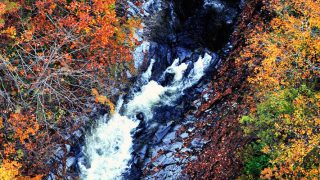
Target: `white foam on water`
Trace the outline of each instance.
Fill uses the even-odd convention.
[[[131,156],[133,142],[132,133],[139,124],[141,122],[135,118],[136,114],[142,112],[144,115],[144,120],[148,121],[152,119],[152,109],[156,106],[167,104],[168,105],[173,105],[173,102],[182,95],[184,90],[192,86],[198,82],[204,74],[212,59],[211,55],[205,54],[205,56],[198,59],[191,70],[188,75],[185,75],[188,65],[184,63],[179,64],[179,59],[175,60],[170,67],[168,67],[164,73],[174,73],[174,78],[171,84],[165,87],[162,86],[155,81],[150,80],[152,73],[152,68],[155,61],[152,60],[146,72],[142,74],[141,79],[143,85],[140,92],[136,92],[131,100],[126,104],[124,104],[124,116],[119,113],[123,103],[122,98],[118,101],[115,114],[108,120],[106,116],[99,121],[99,125],[90,136],[86,137],[85,155],[88,159],[89,167],[85,167],[85,163],[81,162],[79,164],[81,172],[81,179],[96,180],[105,180],[122,179],[122,174],[131,167],[129,163]]]
[[[126,110],[126,115],[130,116],[140,112],[144,113],[145,119],[146,120],[148,120],[152,118],[152,109],[153,105],[157,104],[161,99],[161,95],[165,92],[165,88],[154,81],[150,81],[147,85],[143,86],[141,92],[136,94],[133,99],[133,100],[128,103],[126,107],[127,111]]]
[[[121,115],[117,113],[106,123],[101,123],[91,136],[86,139],[86,155],[89,159],[90,163],[90,168],[86,168],[81,163],[80,166],[82,173],[82,179],[95,180],[106,180],[121,179],[121,176],[129,166],[128,163],[131,157],[131,153],[132,141],[131,131],[138,126],[139,122],[131,120],[125,116],[121,116]]]
[[[148,68],[141,76],[141,80],[143,84],[144,84],[148,83],[151,77],[152,73],[152,69],[155,62],[154,58],[153,60],[152,58],[150,64]]]

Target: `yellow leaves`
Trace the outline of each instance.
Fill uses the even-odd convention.
[[[9,118],[8,121],[11,126],[11,128],[14,132],[14,138],[18,139],[21,143],[22,144],[26,145],[30,142],[29,141],[25,141],[31,136],[36,134],[40,128],[38,122],[37,124],[36,120],[34,116],[25,116],[19,113],[12,113]]]
[[[4,26],[5,22],[3,18],[2,20],[2,16],[5,12],[5,4],[1,2],[0,3],[0,29]]]
[[[12,26],[8,28],[3,32],[6,33],[8,36],[9,37],[13,39],[16,37],[16,28]]]
[[[19,170],[22,166],[22,164],[16,161],[12,161],[5,159],[4,158],[2,162],[0,165],[0,180],[41,180],[43,176],[44,175],[35,175],[35,177],[23,176],[21,176],[20,172],[19,174]]]
[[[110,109],[110,112],[113,114],[115,111],[115,106],[106,96],[100,95],[99,96],[99,92],[95,89],[92,89],[92,95],[95,96],[95,101],[98,103],[100,103],[104,105],[108,105]]]
[[[3,119],[0,115],[0,129],[3,128]]]
[[[4,0],[0,2],[0,29],[4,27],[5,23],[5,19],[4,21],[3,16],[4,14],[13,12],[19,9],[19,5],[18,4],[14,2],[10,2],[9,0]]]
[[[264,146],[261,151],[271,156],[270,167],[264,169],[261,173],[261,178],[266,179],[288,179],[300,176],[311,179],[315,177],[312,172],[319,169],[319,165],[314,163],[312,167],[305,168],[305,160],[308,155],[315,147],[319,147],[320,135],[318,128],[320,125],[320,98],[319,91],[309,84],[317,79],[320,73],[318,69],[320,60],[320,38],[319,34],[320,20],[320,1],[308,0],[298,0],[288,1],[272,0],[266,2],[264,8],[270,11],[276,11],[277,15],[264,27],[255,27],[252,32],[247,38],[248,45],[244,47],[239,58],[235,61],[240,64],[245,62],[248,68],[252,68],[252,73],[248,79],[248,82],[251,88],[250,99],[247,97],[246,101],[250,106],[250,117],[253,117],[254,121],[244,128],[253,131],[252,135],[257,136]]]
[[[268,180],[272,179],[273,174],[272,169],[268,167],[269,168],[264,168],[266,169],[262,170],[261,174],[261,178],[264,179],[268,179]]]
[[[23,167],[22,166],[21,164],[15,161],[10,161],[6,159],[3,159],[2,164],[0,164],[0,180],[12,180],[17,179],[17,177],[19,174],[19,168]]]
[[[309,20],[310,25],[311,27],[315,27],[320,28],[320,18],[318,17],[311,17]]]
[[[266,154],[269,154],[271,150],[269,146],[268,147],[267,145],[263,147],[261,151]]]

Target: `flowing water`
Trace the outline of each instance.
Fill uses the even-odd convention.
[[[149,67],[146,72],[142,74],[140,79],[137,82],[136,86],[141,86],[141,91],[133,93],[133,98],[124,104],[121,98],[117,104],[116,111],[109,120],[106,116],[99,120],[99,124],[92,134],[86,138],[85,156],[88,160],[88,164],[79,163],[82,179],[97,180],[122,179],[122,174],[129,170],[133,143],[133,133],[141,121],[136,118],[136,114],[143,113],[144,118],[142,119],[147,122],[152,122],[153,116],[153,108],[164,105],[175,106],[174,102],[183,95],[184,90],[191,87],[197,83],[205,73],[205,70],[211,65],[212,57],[206,53],[204,56],[199,58],[193,65],[192,69],[187,72],[188,64],[179,62],[178,58],[163,72],[162,79],[167,74],[175,75],[167,86],[161,86],[158,82],[151,80],[152,70],[154,64],[154,60],[152,60]],[[123,111],[120,112],[121,107]]]

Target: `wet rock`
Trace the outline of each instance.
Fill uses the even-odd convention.
[[[136,48],[135,49],[133,53],[134,65],[136,69],[139,69],[143,63],[143,62],[145,59],[146,54],[149,50],[150,46],[150,42],[146,41],[145,41],[140,44],[142,45],[140,45]]]
[[[171,128],[171,125],[167,125],[169,126],[160,126],[158,130],[155,134],[155,136],[154,143],[158,143],[167,135]]]
[[[56,178],[55,174],[51,172],[47,177],[48,180],[56,180]]]
[[[177,47],[176,52],[176,56],[181,60],[179,61],[184,62],[184,60],[191,57],[192,53],[190,50],[182,47]]]
[[[191,152],[193,150],[189,148],[182,148],[180,151],[184,153],[187,152]]]
[[[146,155],[148,147],[147,145],[144,145],[141,150],[140,150],[138,154],[141,159],[144,159]]]
[[[195,130],[195,127],[190,127],[190,129],[189,127],[187,131],[191,133],[192,132]]]
[[[128,77],[129,79],[132,78],[132,75],[128,69],[126,72],[127,79]]]
[[[196,138],[192,140],[190,148],[199,149],[203,148],[203,146],[208,142],[198,138]]]
[[[173,132],[171,132],[166,135],[162,140],[163,143],[168,144],[172,142],[176,137],[176,135],[175,131]]]
[[[144,119],[144,114],[141,112],[139,112],[136,116],[137,119],[143,121]]]
[[[104,155],[103,154],[103,150],[99,148],[100,149],[96,149],[96,153],[100,156]]]
[[[183,143],[181,142],[176,142],[172,144],[171,144],[169,148],[170,151],[174,152],[181,149],[183,147]]]
[[[221,13],[225,8],[224,2],[223,4],[220,0],[219,0],[204,0],[204,6],[205,8],[214,9],[216,12]]]
[[[64,148],[59,147],[56,151],[54,155],[55,155],[57,161],[58,160],[62,160],[63,156],[64,158],[65,153],[63,149]]]
[[[186,138],[190,135],[187,133],[183,133],[179,136],[182,138]]]
[[[162,155],[158,157],[153,163],[154,166],[158,166],[163,164],[163,161],[165,161],[166,157],[165,155]]]
[[[166,73],[162,82],[161,83],[162,86],[166,86],[170,84],[170,82],[171,84],[173,80],[175,75],[174,73]]]
[[[172,157],[172,155],[170,158],[166,157],[162,162],[161,165],[166,166],[171,165],[176,163],[176,162]]]
[[[80,138],[83,134],[80,130],[76,130],[78,131],[73,132],[73,135],[77,137],[78,138]]]
[[[71,146],[69,144],[65,144],[65,146],[68,154],[70,152]]]
[[[148,0],[143,4],[142,9],[144,10],[144,14],[147,16],[151,15],[149,14],[154,14],[162,10],[163,8],[163,1],[161,0]]]
[[[166,86],[170,84],[174,77],[174,73],[168,73],[163,76],[163,71],[170,66],[175,58],[179,58],[181,62],[188,64],[187,73],[193,68],[193,62],[198,61],[199,55],[203,55],[206,52],[212,56],[214,60],[208,71],[206,78],[210,79],[210,75],[215,71],[219,64],[220,60],[219,56],[215,53],[211,53],[211,50],[228,51],[223,49],[227,42],[237,15],[238,0],[144,0],[142,6],[145,23],[146,28],[137,35],[139,39],[143,41],[142,45],[137,48],[133,54],[136,68],[141,68],[149,63],[151,59],[155,59],[154,67],[152,71],[151,80],[155,80],[161,85]],[[131,173],[128,172],[127,179],[141,179],[142,174],[141,169],[146,168],[151,170],[156,166],[160,166],[164,169],[159,168],[156,173],[148,175],[142,179],[179,179],[181,172],[184,167],[183,164],[195,159],[196,157],[182,159],[174,156],[177,152],[191,152],[203,148],[206,142],[200,139],[194,139],[191,143],[190,147],[185,148],[180,140],[188,137],[194,130],[191,124],[197,121],[196,117],[190,116],[184,117],[185,113],[192,108],[191,103],[192,101],[198,109],[201,105],[202,101],[195,101],[202,92],[206,89],[208,81],[202,80],[201,82],[188,90],[183,91],[184,95],[176,101],[174,106],[168,106],[154,107],[153,112],[153,118],[149,121],[143,121],[138,127],[134,135],[133,155]],[[135,5],[128,1],[129,7],[129,14],[136,15],[140,13]],[[186,125],[187,131],[183,133],[177,139],[176,134],[182,125]],[[144,120],[144,115],[139,113],[135,117],[140,120]],[[204,100],[208,100],[211,96],[205,95]],[[150,160],[157,157],[153,163]],[[142,32],[144,37],[141,38]]]
[[[66,165],[68,169],[69,168],[73,165],[74,165],[74,164],[76,160],[76,158],[74,157],[68,157],[66,161]]]
[[[182,167],[177,165],[169,165],[171,166],[167,166],[165,169],[166,172],[169,172],[170,177],[173,179],[178,178],[182,170]]]

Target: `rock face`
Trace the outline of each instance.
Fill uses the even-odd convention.
[[[166,44],[172,47],[181,47],[193,50],[200,48],[207,48],[211,50],[220,50],[228,42],[229,38],[228,38],[231,32],[239,10],[239,1],[237,0],[222,1],[218,0],[168,0],[163,2],[155,1],[151,1],[161,7],[157,14],[153,14],[146,19],[147,30],[145,34],[149,40],[162,44]]]
[[[201,136],[194,138],[193,134],[195,129],[193,124],[199,120],[192,115],[186,116],[187,112],[197,109],[201,104],[196,103],[201,92],[206,89],[210,81],[211,74],[215,72],[223,56],[232,48],[228,43],[239,9],[240,0],[150,0],[143,2],[142,6],[143,12],[141,15],[144,19],[145,25],[143,32],[143,43],[148,42],[148,48],[145,52],[144,57],[149,63],[151,59],[155,59],[154,69],[152,73],[151,79],[163,85],[172,81],[173,75],[167,74],[164,78],[162,75],[163,71],[178,57],[180,62],[192,65],[199,57],[205,53],[209,54],[216,59],[212,64],[210,69],[207,74],[208,79],[203,79],[201,82],[185,92],[182,98],[178,99],[174,106],[163,106],[154,108],[153,121],[141,123],[134,135],[134,142],[132,164],[131,169],[124,175],[128,179],[172,179],[184,178],[182,172],[188,163],[197,159],[194,155],[200,151],[209,141],[204,140]]]

